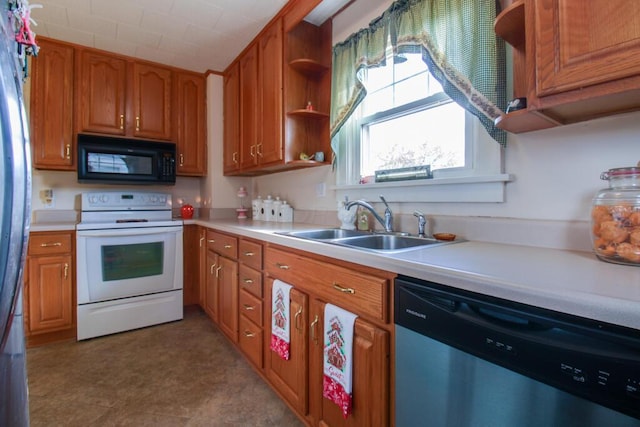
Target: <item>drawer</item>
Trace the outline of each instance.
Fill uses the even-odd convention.
[[[263,297],[262,277],[262,273],[246,266],[247,265],[240,264],[239,269],[239,284],[241,289],[244,289],[259,298]]]
[[[36,233],[31,233],[29,237],[28,250],[28,255],[42,255],[68,253],[72,253],[72,233],[59,233],[40,232]]]
[[[239,345],[241,349],[252,363],[256,366],[261,369],[263,368],[263,330],[244,316],[240,316],[239,323]]]
[[[246,265],[256,270],[262,270],[262,245],[258,243],[241,239],[239,243],[239,252],[238,256],[240,261]]]
[[[265,270],[271,277],[279,279],[299,289],[319,297],[328,303],[332,303],[352,312],[369,318],[387,323],[389,319],[389,281],[385,278],[356,271],[347,268],[308,258],[299,254],[291,253],[268,247],[265,251]]]
[[[207,230],[207,239],[208,249],[212,250],[221,255],[235,260],[238,256],[238,238],[236,237],[211,230]]]
[[[240,290],[239,297],[239,314],[246,317],[258,326],[262,326],[262,322],[263,308],[262,300],[249,293],[244,290]]]

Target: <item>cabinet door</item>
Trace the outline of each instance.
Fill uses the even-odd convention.
[[[218,323],[219,290],[218,278],[219,274],[218,268],[222,268],[218,264],[219,256],[211,251],[206,251],[207,267],[206,284],[205,301],[204,310],[214,322]]]
[[[35,334],[58,331],[74,327],[73,317],[74,309],[72,275],[73,268],[71,255],[60,255],[58,256],[50,256],[30,257],[28,265],[28,323],[27,328],[29,334]]]
[[[268,308],[265,319],[267,335],[265,342],[267,346],[266,367],[267,376],[271,383],[298,413],[306,415],[308,411],[308,349],[307,345],[308,305],[308,299],[307,295],[295,289],[291,289],[290,294],[290,360],[284,360],[275,353],[269,349],[271,336],[271,296],[272,280],[270,280],[266,290]]]
[[[79,68],[80,80],[78,97],[81,101],[76,103],[76,115],[78,122],[79,131],[93,132],[120,135],[126,135],[126,124],[127,62],[123,59],[86,50],[81,52]]]
[[[219,256],[218,259],[219,268],[216,268],[219,284],[219,314],[218,323],[222,331],[236,344],[238,340],[238,262]]]
[[[203,75],[183,72],[178,72],[176,76],[176,110],[174,114],[177,118],[177,139],[176,137],[178,160],[177,174],[185,176],[205,176],[207,171],[206,117],[206,81]]]
[[[314,319],[319,319],[317,324],[311,327],[311,339],[310,368],[311,376],[310,391],[313,404],[313,413],[317,417],[319,425],[335,427],[336,426],[391,426],[389,406],[390,374],[390,341],[389,332],[379,328],[372,324],[359,318],[355,321],[353,342],[352,413],[345,419],[339,406],[323,397],[323,347],[324,303],[313,299],[311,307],[311,315]]]
[[[258,113],[258,46],[254,43],[240,59],[239,63],[240,71],[240,169],[249,168],[257,164],[257,154],[258,126],[262,124],[262,120],[259,120]]]
[[[258,163],[265,165],[282,161],[283,157],[283,94],[282,90],[283,80],[283,42],[282,19],[271,25],[259,41],[259,78],[258,85],[260,92],[260,133],[256,151]]]
[[[223,141],[223,166],[224,174],[229,174],[238,170],[240,165],[240,84],[240,72],[239,63],[235,62],[224,76],[223,89],[224,120],[223,129],[224,134]]]
[[[40,50],[38,56],[32,60],[30,121],[31,125],[31,138],[33,153],[33,164],[36,169],[74,170],[73,110],[74,50],[72,46],[66,45],[43,39],[39,40]]]
[[[172,70],[166,68],[134,62],[133,69],[133,106],[134,118],[132,136],[139,137],[168,140],[172,140],[171,113]]]
[[[549,95],[640,74],[640,3],[626,0],[592,0],[587,2],[580,0],[535,0],[535,56],[536,90],[538,96]]]

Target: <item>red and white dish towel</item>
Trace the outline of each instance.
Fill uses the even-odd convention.
[[[286,283],[276,279],[272,285],[272,313],[271,328],[272,332],[271,337],[270,349],[280,356],[283,360],[289,360],[290,356],[290,299],[289,294],[292,286]]]
[[[323,396],[340,406],[344,417],[347,418],[352,409],[352,378],[353,344],[354,326],[356,315],[331,304],[326,304],[324,312],[324,352],[323,363],[324,367],[323,386]]]

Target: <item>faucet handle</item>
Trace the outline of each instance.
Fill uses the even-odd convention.
[[[386,208],[390,210],[389,206],[384,197],[384,196],[381,195],[379,196],[382,201],[384,204]]]

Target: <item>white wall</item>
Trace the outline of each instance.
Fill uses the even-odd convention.
[[[600,172],[615,167],[634,166],[640,159],[640,113],[632,113],[541,131],[509,136],[505,156],[505,172],[514,175],[514,181],[506,185],[506,203],[448,203],[396,204],[393,212],[411,214],[416,208],[432,215],[446,215],[570,221],[579,220],[588,220],[591,199],[599,189],[607,185],[599,179]],[[315,198],[315,188],[320,179],[325,179],[328,189],[335,181],[332,173],[327,166],[326,171],[303,170],[254,178],[253,187],[259,190],[260,194],[285,194],[296,209],[335,209],[335,197],[329,189],[324,199]],[[343,40],[378,16],[391,4],[392,0],[359,0],[334,19],[333,26],[334,44]]]

